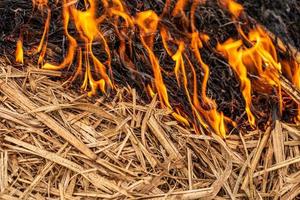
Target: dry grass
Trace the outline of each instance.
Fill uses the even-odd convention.
[[[155,98],[149,105],[143,104],[134,90],[126,88],[120,89],[113,99],[107,100],[104,96],[92,100],[85,96],[64,88],[61,82],[52,81],[47,77],[61,75],[57,72],[45,71],[29,67],[23,72],[2,62],[0,80],[0,199],[110,199],[223,199],[295,199],[300,192],[300,128],[277,121],[264,132],[256,131],[231,135],[225,140],[214,134],[207,136],[194,134],[191,129],[184,128],[175,121],[166,110],[159,109],[158,103]]]

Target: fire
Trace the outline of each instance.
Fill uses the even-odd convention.
[[[120,43],[117,52],[119,57],[131,71],[137,69],[130,57],[133,53],[131,35],[134,31],[146,53],[145,58],[148,62],[153,73],[153,80],[144,87],[152,99],[157,94],[163,108],[171,110],[174,118],[187,126],[191,125],[197,130],[200,125],[206,128],[210,128],[221,136],[226,137],[229,123],[235,127],[236,123],[217,110],[218,106],[214,99],[207,95],[207,87],[210,74],[210,67],[202,58],[201,51],[208,46],[211,36],[201,33],[196,27],[195,17],[197,8],[200,4],[204,4],[206,0],[197,0],[193,1],[181,0],[174,1],[166,0],[164,8],[160,16],[153,10],[138,11],[134,14],[130,14],[124,2],[120,0],[83,0],[84,9],[77,9],[77,0],[62,0],[62,4],[63,30],[68,42],[68,48],[64,59],[58,65],[44,61],[47,51],[48,36],[51,18],[51,10],[48,4],[48,0],[33,0],[33,5],[40,11],[47,14],[42,36],[36,51],[39,55],[38,63],[45,69],[56,70],[71,70],[75,65],[75,70],[68,81],[72,82],[78,79],[82,79],[81,88],[93,96],[99,92],[106,93],[108,89],[115,89],[112,73],[112,51],[109,47],[106,36],[101,29],[103,23],[109,21],[112,25]],[[300,89],[300,65],[293,61],[283,61],[279,60],[274,44],[266,32],[258,25],[251,29],[243,30],[241,26],[237,25],[240,38],[230,38],[222,43],[218,43],[215,49],[224,57],[239,79],[241,92],[245,101],[245,110],[249,123],[252,127],[256,127],[256,119],[253,113],[252,93],[255,88],[249,74],[256,75],[265,84],[277,89],[281,111],[282,105],[280,78],[282,72]],[[190,116],[179,107],[173,105],[167,86],[165,82],[166,78],[174,78],[178,86],[183,92],[188,102],[188,106],[194,116]],[[162,18],[169,13],[174,18],[180,18],[188,28],[181,33],[182,37],[174,36],[164,23]],[[233,0],[219,0],[220,4],[230,12],[233,20],[239,20],[243,15],[244,7]],[[173,72],[165,71],[155,50],[154,46],[156,41],[161,41],[164,51],[173,63]],[[16,61],[23,63],[23,47],[22,38],[17,41]],[[104,59],[96,57],[95,49],[100,49]],[[300,122],[300,104],[297,118]],[[75,28],[75,33],[69,31],[70,27]],[[98,11],[99,7],[103,8],[100,15]],[[185,9],[191,9],[186,15]]]
[[[250,123],[253,127],[255,124],[255,118],[251,111],[251,103],[252,99],[251,94],[251,82],[249,78],[247,76],[247,71],[248,73],[247,66],[244,62],[245,58],[247,58],[249,53],[251,53],[251,50],[247,50],[242,48],[243,44],[241,40],[233,41],[235,40],[229,39],[223,44],[218,44],[217,49],[221,52],[227,57],[229,64],[234,70],[238,76],[240,80],[241,86],[241,90],[245,100],[245,105],[246,103],[245,109]]]
[[[177,51],[173,53],[168,45],[168,41],[172,41],[173,40],[170,36],[166,29],[167,28],[162,27],[160,33],[161,33],[163,45],[170,57],[171,56],[175,63],[174,70],[175,75],[179,88],[182,82],[187,97],[194,114],[194,118],[202,125],[208,129],[209,124],[215,132],[225,137],[226,135],[226,126],[224,121],[224,117],[223,113],[218,112],[216,103],[211,99],[207,97],[206,93],[207,83],[209,76],[210,71],[208,66],[203,61],[199,50],[204,46],[202,41],[206,42],[210,39],[207,35],[198,33],[196,31],[190,34],[191,43],[187,46],[181,40],[174,42],[178,45]],[[205,108],[202,106],[198,97],[198,85],[197,81],[199,77],[196,73],[195,68],[191,61],[186,57],[184,50],[186,48],[191,48],[196,58],[204,73],[204,77],[202,82],[201,95],[202,99],[201,100],[207,108]],[[192,72],[193,88],[193,93],[191,94],[189,87],[189,82],[187,74],[186,64],[184,58],[186,58],[188,66]],[[191,25],[194,27],[194,24]]]
[[[154,34],[157,29],[159,18],[154,11],[148,10],[150,11],[145,11],[137,14],[135,21],[135,23],[139,26],[140,30],[140,35],[141,41],[143,45],[147,51],[149,55],[149,57],[153,70],[154,74],[155,84],[160,99],[163,103],[164,106],[165,104],[168,108],[172,108],[171,107],[168,97],[167,89],[164,83],[163,78],[161,72],[161,67],[158,60],[155,55],[153,51],[152,52],[154,38],[155,34]]]
[[[79,60],[77,70],[72,80],[75,80],[78,76],[83,74],[84,78],[81,88],[85,90],[90,89],[89,95],[94,95],[99,90],[105,93],[106,86],[113,87],[112,81],[107,73],[107,68],[111,68],[110,62],[111,58],[110,51],[103,35],[99,29],[99,23],[102,21],[97,18],[96,13],[97,3],[93,0],[85,1],[89,6],[85,11],[81,11],[77,9],[73,1],[69,0],[64,0],[63,3],[64,29],[69,41],[69,47],[67,55],[63,61],[60,65],[55,65],[47,63],[42,67],[45,69],[51,69],[56,70],[65,68],[69,68],[73,61],[77,50],[77,56]],[[99,60],[94,54],[92,49],[94,41],[99,41],[103,45],[108,58],[106,65]],[[71,19],[72,19],[79,34],[81,39],[83,40],[85,44],[84,47],[79,47],[75,38],[69,34],[68,30],[69,24]],[[92,72],[92,71],[94,69],[97,80]],[[85,69],[84,73],[82,63],[84,63]],[[84,55],[82,55],[82,48],[84,48]]]
[[[37,5],[38,9],[42,10],[40,9],[43,9],[43,7],[47,7],[48,5],[48,0],[32,0],[32,3],[35,8]]]
[[[227,8],[234,17],[234,18],[238,18],[240,16],[244,9],[242,5],[238,3],[234,0],[221,0],[221,5],[222,3],[224,7]]]
[[[176,2],[175,9],[174,7],[172,15],[175,16],[179,14],[179,13],[183,13],[183,10],[187,3],[187,0],[179,0]]]
[[[255,123],[255,118],[251,111],[251,82],[248,76],[248,72],[259,76],[266,83],[273,87],[277,87],[278,91],[278,95],[280,107],[280,113],[282,110],[282,100],[280,80],[281,68],[281,64],[278,60],[278,58],[275,47],[271,39],[268,35],[262,28],[258,26],[254,28],[249,31],[248,35],[246,35],[240,26],[237,29],[241,35],[243,40],[234,40],[232,37],[222,44],[218,44],[217,49],[227,58],[230,65],[235,71],[240,79],[241,83],[241,88],[245,101],[246,107],[245,109],[248,116],[249,123],[253,126]],[[232,14],[234,19],[240,16],[243,10],[241,5],[232,0],[227,0],[229,1],[225,1],[227,6],[229,10]]]
[[[20,37],[17,42],[16,48],[15,59],[16,57],[16,62],[24,64],[23,63],[23,59],[24,61],[23,54],[24,54],[23,51],[23,42],[21,37]]]
[[[51,15],[51,10],[48,5],[48,0],[32,0],[33,6],[34,7],[36,7],[42,12],[46,11],[47,12],[47,16],[46,21],[44,27],[43,34],[39,44],[35,52],[36,53],[40,53],[38,61],[38,64],[42,64],[43,61],[46,53],[47,45],[47,39],[50,25]]]

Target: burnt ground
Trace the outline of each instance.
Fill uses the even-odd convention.
[[[247,123],[244,111],[244,101],[240,91],[239,83],[238,79],[225,63],[225,60],[215,52],[214,47],[218,41],[224,41],[230,37],[236,37],[236,28],[231,22],[230,15],[225,11],[216,5],[216,1],[208,0],[206,5],[199,6],[197,9],[196,20],[198,30],[207,34],[211,37],[210,41],[201,52],[203,59],[210,67],[211,72],[208,84],[208,95],[217,101],[219,111],[220,110],[227,116],[241,124]],[[33,10],[31,4],[26,0],[2,0],[0,4],[0,55],[4,55],[13,63],[14,57],[15,45],[20,33],[23,33],[25,50],[29,50],[33,46],[38,44],[45,17],[45,13],[41,13],[37,10]],[[296,0],[241,0],[248,15],[255,19],[284,40],[290,43],[300,50],[300,2]],[[151,83],[153,75],[150,64],[148,59],[145,59],[146,52],[141,47],[141,43],[137,35],[133,35],[128,38],[132,41],[132,52],[129,56],[136,68],[136,72],[129,71],[124,62],[120,60],[117,51],[119,44],[117,37],[113,32],[109,32],[113,29],[110,22],[105,22],[100,28],[109,34],[108,41],[113,56],[112,60],[114,80],[120,85],[129,85],[136,88],[145,101],[149,101],[146,93],[144,89],[146,84]],[[60,9],[50,1],[50,5],[53,11],[49,35],[49,42],[48,46],[50,50],[46,59],[58,64],[62,59],[66,52],[67,43],[63,35],[61,16]],[[272,117],[277,103],[276,94],[269,95],[262,93],[253,93],[254,112],[259,119],[258,124],[263,124]],[[183,89],[178,87],[174,76],[165,76],[164,80],[167,85],[172,105],[179,107],[187,113],[190,112],[187,101]],[[132,14],[142,10],[152,9],[160,13],[163,9],[163,4],[150,0],[137,0],[135,1],[124,1]],[[183,37],[182,33],[182,29],[188,30],[190,28],[179,19],[166,15],[161,22],[170,29],[174,38]],[[168,74],[172,72],[174,64],[173,62],[162,49],[161,39],[158,37],[155,43],[154,48],[155,53],[160,60],[161,65]],[[33,63],[37,61],[37,56],[26,56],[26,60]],[[80,80],[71,86],[71,89],[79,90],[80,84]],[[283,118],[291,118],[292,113],[287,109]],[[95,48],[95,54],[101,55],[101,50]],[[202,74],[200,68],[196,68],[197,74]],[[70,75],[70,72],[64,72],[66,77]],[[200,88],[202,76],[198,83]],[[196,58],[191,57],[191,61]]]
[[[244,6],[248,14],[259,22],[263,24],[270,30],[278,36],[280,36],[284,41],[288,42],[299,49],[300,49],[300,0],[242,0],[240,1]]]

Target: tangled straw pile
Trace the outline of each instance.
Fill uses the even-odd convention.
[[[134,90],[127,88],[121,88],[113,99],[102,97],[91,99],[62,87],[62,82],[50,80],[48,76],[60,76],[59,72],[45,71],[28,66],[24,72],[1,61],[0,90],[0,199],[109,199],[199,199],[203,198],[214,199],[224,199],[267,198],[294,199],[300,192],[300,129],[280,122],[271,125],[266,132],[256,131],[229,136],[225,141],[213,133],[209,136],[197,135],[191,130],[184,128],[177,123],[167,111],[158,108],[156,98],[148,105],[144,104]]]

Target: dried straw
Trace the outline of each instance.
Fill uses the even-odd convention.
[[[192,129],[183,127],[175,121],[167,110],[160,109],[156,98],[149,104],[144,104],[132,88],[120,88],[114,98],[97,97],[92,99],[63,87],[61,82],[52,80],[48,77],[59,76],[60,73],[29,68],[24,71],[19,70],[1,61],[0,92],[0,199],[128,199],[256,199],[294,199],[300,194],[300,128],[277,121],[264,132],[258,130],[250,132],[241,132],[237,135],[230,135],[225,141],[217,135],[196,135]]]

